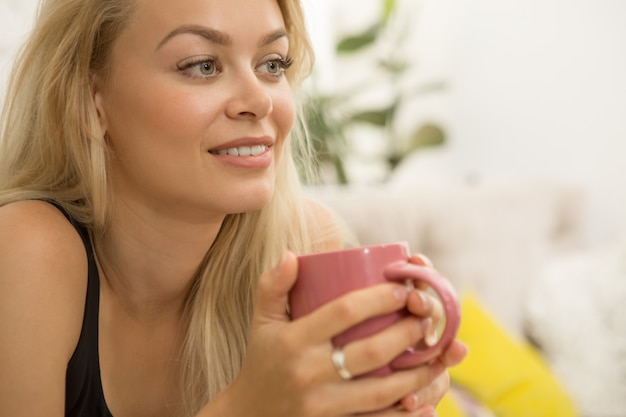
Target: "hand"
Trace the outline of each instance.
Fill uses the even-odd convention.
[[[449,389],[450,382],[449,373],[444,369],[460,364],[468,352],[467,346],[458,340],[454,340],[448,348],[435,359],[442,371],[428,386],[417,392],[404,397],[401,402],[401,408],[410,411],[419,410],[425,416],[434,415],[434,409]],[[409,294],[407,304],[409,311],[417,316],[424,317],[432,316],[433,320],[431,330],[427,330],[426,341],[431,337],[436,337],[436,328],[443,315],[443,307],[438,299],[427,294],[427,286],[416,284],[416,290]],[[410,257],[410,262],[424,267],[433,268],[432,262],[425,255],[417,254]]]
[[[315,417],[349,416],[359,413],[369,413],[375,416],[420,416],[419,412],[389,408],[405,397],[433,386],[433,381],[446,369],[439,360],[434,365],[399,371],[382,378],[362,378],[343,381],[331,361],[332,346],[331,338],[365,319],[397,310],[406,307],[408,292],[404,286],[391,283],[356,291],[326,304],[314,312],[295,321],[290,321],[285,311],[288,292],[296,280],[297,262],[293,254],[288,252],[276,268],[263,274],[259,281],[258,298],[250,330],[247,353],[237,379],[212,401],[216,415],[230,416]],[[413,315],[372,336],[344,346],[347,369],[356,376],[382,367],[423,337],[421,320]]]

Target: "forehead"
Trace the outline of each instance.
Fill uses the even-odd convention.
[[[236,36],[251,37],[256,36],[257,32],[264,33],[285,27],[285,23],[277,0],[136,0],[137,4],[136,12],[129,26],[129,30],[135,35],[147,40],[165,36],[168,32],[181,25],[201,25]]]

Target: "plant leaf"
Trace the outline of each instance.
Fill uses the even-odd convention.
[[[382,27],[381,23],[376,23],[361,33],[359,34],[346,36],[337,43],[336,50],[339,53],[350,53],[358,51],[374,43],[375,42]]]
[[[445,135],[442,129],[438,126],[434,124],[429,123],[422,126],[414,132],[410,140],[410,145],[408,150],[408,154],[409,153],[419,148],[430,146],[442,145],[445,141]]]
[[[351,120],[355,122],[363,122],[371,124],[376,126],[383,127],[387,124],[389,118],[390,110],[388,109],[383,109],[385,110],[367,111],[361,112],[356,114],[351,117]]]
[[[408,62],[403,60],[394,60],[389,59],[385,60],[378,60],[380,67],[392,74],[398,75],[404,73],[410,66]]]

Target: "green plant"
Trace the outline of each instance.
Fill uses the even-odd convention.
[[[405,134],[394,132],[395,120],[399,113],[399,109],[408,101],[419,95],[441,91],[446,87],[442,82],[415,85],[408,87],[402,81],[413,67],[391,47],[390,53],[378,61],[374,69],[375,82],[369,80],[362,85],[354,86],[330,93],[320,91],[313,86],[304,97],[305,103],[304,122],[312,140],[320,164],[330,164],[333,168],[337,183],[348,184],[350,180],[345,164],[345,154],[351,151],[347,137],[349,129],[357,125],[366,125],[379,129],[386,139],[387,146],[383,157],[389,171],[393,170],[407,154],[419,148],[443,144],[446,138],[441,127],[431,124],[424,124]],[[397,9],[395,0],[383,0],[382,12],[378,20],[361,32],[344,37],[337,42],[335,49],[338,59],[348,59],[359,54],[367,53],[398,23],[392,18]],[[363,108],[355,104],[355,97],[381,85],[386,82],[391,91],[391,100],[377,102],[374,106]],[[407,33],[399,33],[400,43]]]

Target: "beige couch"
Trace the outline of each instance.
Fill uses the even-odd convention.
[[[559,254],[579,247],[584,239],[582,221],[584,210],[583,196],[577,190],[548,184],[527,184],[529,185],[418,187],[407,189],[390,189],[383,187],[326,187],[307,190],[310,195],[325,203],[338,214],[363,245],[401,241],[407,241],[412,251],[425,253],[441,272],[449,278],[460,292],[472,291],[491,311],[499,322],[515,335],[523,336],[525,298],[528,280],[536,276],[545,261]]]

